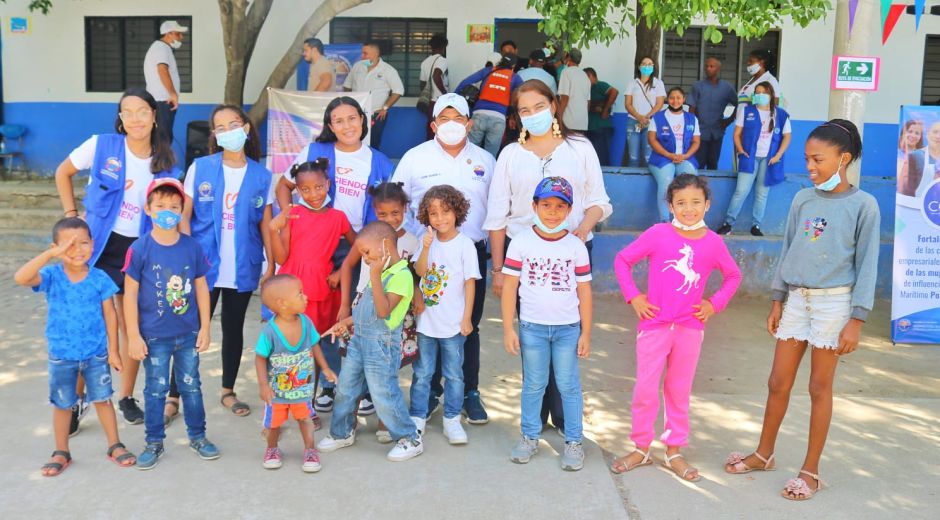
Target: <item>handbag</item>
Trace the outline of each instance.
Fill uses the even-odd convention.
[[[424,114],[429,112],[431,105],[431,99],[433,87],[433,77],[436,63],[440,57],[438,56],[432,63],[428,78],[419,95],[416,105],[417,110]]]

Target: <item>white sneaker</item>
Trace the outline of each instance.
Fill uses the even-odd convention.
[[[346,447],[351,446],[355,441],[355,430],[350,435],[350,436],[344,439],[334,439],[330,434],[325,437],[318,443],[317,448],[322,452],[331,452]]]
[[[376,435],[377,441],[382,444],[387,444],[393,442],[393,440],[388,430],[377,430]]]
[[[459,415],[452,418],[443,418],[443,428],[445,437],[446,437],[451,445],[455,445],[466,444],[468,441],[468,437],[461,424],[461,416]]]
[[[423,444],[419,435],[416,439],[412,440],[405,438],[399,439],[397,444],[388,452],[387,459],[396,462],[404,461],[415,457],[423,453]]]
[[[426,419],[413,416],[409,418],[414,422],[419,435],[423,435],[426,425]]]
[[[358,416],[367,416],[375,414],[375,409],[374,405],[371,400],[367,398],[363,398],[360,402],[358,409]]]

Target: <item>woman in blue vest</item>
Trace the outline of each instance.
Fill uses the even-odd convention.
[[[93,251],[89,264],[107,273],[119,288],[115,300],[119,329],[119,344],[123,366],[118,404],[125,421],[131,424],[143,424],[143,412],[132,395],[140,363],[128,356],[123,310],[123,295],[124,275],[122,271],[129,245],[150,230],[151,221],[143,212],[147,188],[153,179],[170,176],[179,177],[172,148],[157,129],[156,118],[157,102],[144,88],[133,88],[124,92],[118,104],[114,133],[93,135],[71,153],[58,167],[54,174],[65,217],[83,216],[92,231]],[[85,213],[80,215],[74,194],[72,177],[81,170],[89,170],[89,179],[83,202]],[[73,412],[73,426],[77,427],[77,414],[83,406],[81,402]]]
[[[200,244],[211,266],[206,276],[211,293],[210,303],[213,315],[220,298],[222,302],[221,324],[222,328],[222,376],[221,403],[236,415],[243,416],[250,414],[249,406],[237,398],[234,389],[243,349],[243,329],[246,313],[252,293],[262,279],[262,266],[266,257],[270,258],[270,236],[268,232],[273,196],[271,172],[258,162],[261,154],[260,138],[244,111],[239,106],[219,105],[210,114],[209,155],[195,160],[188,170],[184,185],[186,196],[183,215],[182,230],[191,234]],[[274,264],[269,262],[265,278],[273,274]],[[171,388],[171,397],[179,396],[175,388]]]
[[[323,157],[328,160],[330,182],[327,204],[343,212],[347,217],[354,231],[358,233],[364,225],[376,220],[368,187],[388,181],[393,174],[393,165],[386,155],[362,142],[368,134],[368,121],[362,108],[352,97],[342,96],[332,100],[325,109],[322,133],[298,154],[293,164],[300,164]],[[281,210],[286,210],[292,202],[292,192],[294,185],[287,176],[282,176],[277,186],[277,200]],[[341,361],[337,345],[325,339],[320,345],[332,371],[339,374]],[[332,287],[338,287],[338,272],[352,245],[345,240],[341,240],[333,257],[335,281],[330,277]],[[316,401],[316,409],[321,412],[328,412],[332,410],[333,383],[322,381],[323,391]],[[366,415],[375,411],[369,400],[364,400],[359,415]],[[358,270],[354,270],[353,287],[358,284]]]
[[[684,91],[678,87],[674,87],[669,90],[667,97],[667,110],[658,112],[653,115],[647,133],[649,144],[652,149],[647,166],[657,183],[657,205],[660,222],[670,222],[670,215],[666,199],[667,188],[676,175],[685,173],[696,174],[698,165],[695,156],[700,144],[700,130],[696,116],[684,110],[685,96]]]
[[[719,235],[729,233],[751,189],[755,187],[751,234],[755,236],[763,236],[760,226],[764,213],[771,186],[778,184],[784,180],[784,165],[783,158],[791,139],[791,127],[788,113],[777,105],[777,98],[772,83],[764,80],[755,87],[752,103],[740,106],[737,114],[733,139],[737,155],[738,175],[736,189],[729,206],[725,220],[717,231]]]

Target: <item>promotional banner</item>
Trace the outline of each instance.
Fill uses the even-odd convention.
[[[892,340],[897,343],[940,343],[940,137],[929,138],[940,135],[940,107],[902,106],[900,119],[897,164],[896,220],[894,245],[892,305]]]
[[[333,92],[317,92],[293,91],[268,88],[269,104],[267,127],[267,168],[276,175],[283,174],[291,165],[299,152],[308,144],[320,135],[323,127],[324,113],[328,104],[340,94]],[[350,92],[343,94],[354,99],[363,107],[370,107],[370,92]],[[364,139],[368,142],[368,135]]]
[[[361,59],[362,43],[356,43],[354,44],[332,44],[324,45],[324,54],[333,64],[336,75],[333,91],[342,92],[343,88],[342,86],[349,72],[354,64]],[[308,85],[310,64],[303,59],[301,59],[298,65],[296,73],[297,77],[297,90],[303,91],[308,89]]]

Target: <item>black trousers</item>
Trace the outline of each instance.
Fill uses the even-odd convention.
[[[696,158],[699,164],[700,169],[717,170],[723,138],[717,139],[701,139],[699,148],[696,154]]]
[[[601,129],[587,131],[585,135],[592,144],[598,156],[601,165],[607,165],[610,161],[610,144],[613,133],[613,128],[599,128]]]
[[[176,110],[171,110],[171,106],[168,102],[162,101],[157,103],[157,110],[156,117],[157,129],[172,146],[173,138],[173,127],[176,114]]]

